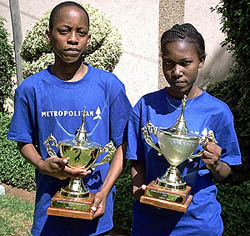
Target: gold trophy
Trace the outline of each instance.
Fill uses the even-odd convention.
[[[149,121],[142,129],[146,143],[158,151],[158,155],[164,155],[170,166],[164,175],[151,182],[146,188],[144,195],[140,197],[140,202],[158,207],[182,212],[186,212],[188,206],[192,200],[191,189],[182,178],[177,167],[187,159],[191,160],[197,157],[201,157],[203,153],[202,149],[198,154],[194,155],[192,154],[199,144],[205,143],[209,140],[216,142],[213,131],[210,130],[206,136],[204,137],[189,132],[186,123],[184,116],[184,112],[186,104],[186,95],[182,100],[182,109],[181,114],[174,125],[170,128],[164,129],[156,127]],[[159,147],[155,145],[152,138],[148,135],[150,133],[156,136],[158,140]]]
[[[81,168],[85,170],[92,169],[92,170],[97,166],[101,165],[108,162],[112,159],[114,154],[116,150],[112,142],[106,144],[104,148],[103,148],[98,144],[90,141],[87,136],[87,133],[84,126],[86,114],[85,108],[83,114],[82,123],[80,128],[74,138],[67,140],[63,140],[58,142],[52,134],[50,135],[44,143],[46,147],[48,154],[52,157],[57,155],[55,151],[51,148],[50,143],[58,148],[62,157],[68,157],[69,159],[67,165],[72,168]],[[47,209],[47,214],[52,215],[67,217],[84,219],[91,220],[93,219],[93,213],[91,212],[91,208],[94,198],[94,193],[89,192],[80,178],[70,179],[69,184],[65,187],[60,189],[52,199],[51,206]],[[99,163],[95,163],[99,155],[103,153],[107,153],[105,157]]]

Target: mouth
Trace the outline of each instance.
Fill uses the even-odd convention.
[[[64,50],[67,54],[74,55],[78,55],[80,52],[80,50],[76,48],[67,48]]]
[[[79,52],[81,51],[77,48],[66,48],[65,51],[74,51]]]
[[[172,83],[177,87],[182,87],[186,86],[186,82],[181,80],[177,80]]]

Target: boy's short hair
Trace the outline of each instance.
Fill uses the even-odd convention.
[[[84,11],[87,17],[88,23],[88,31],[89,29],[89,25],[90,23],[89,16],[86,10],[79,4],[75,2],[71,1],[66,1],[61,3],[60,3],[53,8],[50,15],[49,22],[49,30],[51,31],[53,28],[54,19],[57,13],[61,8],[69,6],[74,6]]]

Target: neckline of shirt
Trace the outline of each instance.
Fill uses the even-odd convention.
[[[89,64],[84,62],[84,64],[88,66],[88,70],[86,74],[79,80],[75,81],[64,81],[60,79],[51,72],[51,68],[50,65],[47,69],[47,74],[48,72],[50,76],[48,82],[52,83],[61,87],[71,87],[78,86],[78,85],[86,82],[90,78],[90,74],[92,70],[92,68]]]
[[[182,109],[182,101],[174,98],[167,93],[166,90],[167,89],[163,89],[164,96],[169,105],[175,109],[180,110]],[[194,101],[196,101],[202,97],[206,94],[206,91],[201,91],[203,92],[199,95],[193,98],[187,99],[187,100],[186,104],[185,109],[188,109]]]

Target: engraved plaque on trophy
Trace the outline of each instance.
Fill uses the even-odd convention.
[[[182,100],[182,110],[180,115],[175,124],[171,128],[165,129],[156,127],[149,121],[142,129],[146,143],[158,151],[158,155],[163,155],[170,165],[163,176],[159,177],[151,182],[146,188],[144,195],[140,197],[140,202],[158,207],[181,212],[186,212],[188,206],[192,200],[191,189],[182,178],[177,167],[179,165],[188,159],[192,161],[192,158],[201,157],[203,153],[203,150],[194,156],[193,153],[198,145],[206,142],[210,139],[215,140],[213,131],[209,131],[209,135],[203,138],[200,136],[189,132],[186,123],[184,116],[184,112],[186,103],[186,95]],[[148,134],[150,133],[156,136],[158,140],[159,147],[154,143],[152,137]]]
[[[84,126],[85,122],[86,115],[86,111],[84,109],[83,114],[82,123],[80,128],[77,133],[73,139],[57,141],[53,135],[51,134],[44,143],[45,143],[48,153],[50,157],[56,156],[56,152],[51,148],[50,143],[54,146],[58,148],[61,156],[69,158],[67,165],[71,168],[81,168],[85,170],[93,169],[97,166],[101,165],[110,161],[112,158],[116,150],[112,142],[108,143],[103,148],[98,144],[89,140]],[[91,207],[93,203],[94,197],[94,193],[91,193],[84,185],[83,181],[79,178],[71,178],[69,184],[65,187],[60,189],[52,199],[51,204],[47,211],[47,214],[51,215],[67,217],[84,219],[91,220],[93,219],[93,214],[91,211]],[[104,154],[102,153],[107,153],[105,157],[97,164],[96,161],[99,155]]]

